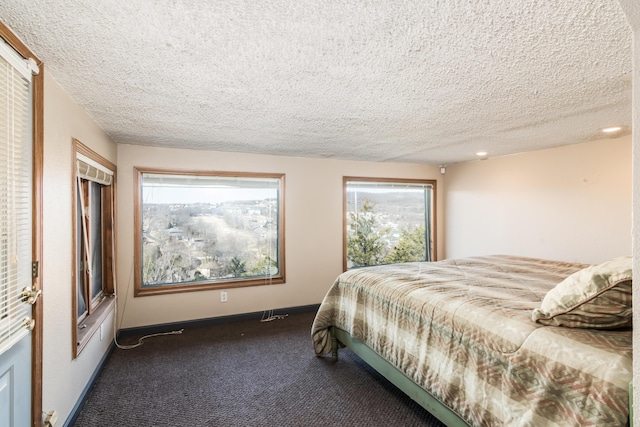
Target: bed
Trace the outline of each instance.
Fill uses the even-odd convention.
[[[629,424],[629,386],[632,379],[631,280],[631,257],[621,257],[596,266],[514,256],[496,255],[420,263],[411,263],[353,269],[341,274],[325,296],[310,331],[317,356],[331,354],[337,359],[338,348],[346,346],[448,426],[623,426]]]

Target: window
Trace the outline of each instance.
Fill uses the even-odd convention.
[[[284,174],[270,174],[215,172],[183,172],[160,170],[137,169],[136,177],[135,242],[135,296],[164,293],[284,283],[284,227],[283,197]]]
[[[74,356],[78,355],[91,336],[98,328],[114,302],[115,274],[115,179],[116,167],[108,161],[95,153],[79,141],[74,140],[74,147],[76,163],[74,171],[74,257],[75,261],[74,276],[74,335],[75,339]]]
[[[358,267],[414,261],[430,261],[435,259],[435,190],[436,182],[432,180],[418,180],[384,179],[353,177],[343,177],[344,203],[344,270]]]

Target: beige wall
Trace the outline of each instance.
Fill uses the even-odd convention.
[[[461,164],[448,167],[444,182],[446,219],[445,228],[445,254],[448,258],[497,253],[501,253],[589,263],[598,263],[616,256],[631,254],[631,217],[632,187],[631,136],[604,140]]]
[[[42,269],[43,275],[43,407],[43,411],[57,410],[61,423],[68,417],[99,362],[110,346],[110,337],[113,333],[113,314],[108,316],[104,325],[104,337],[101,342],[99,335],[94,336],[77,359],[72,360],[72,267],[72,177],[73,157],[72,138],[77,138],[107,159],[115,163],[116,157],[116,146],[82,109],[69,97],[45,71],[44,116],[43,259]]]
[[[344,175],[353,176],[440,179],[439,168],[432,166],[409,164],[378,163],[244,154],[219,152],[153,148],[120,144],[118,148],[118,305],[119,327],[123,328],[260,311],[274,308],[293,307],[319,303],[337,276],[342,270],[342,179]],[[133,166],[199,170],[273,172],[286,174],[285,205],[286,284],[232,289],[228,291],[228,302],[221,304],[218,290],[133,298]]]

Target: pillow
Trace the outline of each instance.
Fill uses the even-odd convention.
[[[532,321],[546,325],[585,328],[608,329],[628,327],[632,326],[632,257],[620,257],[601,264],[587,267],[569,276],[557,285],[546,294],[539,308],[535,309],[532,314]]]

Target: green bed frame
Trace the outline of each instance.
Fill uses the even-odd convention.
[[[349,333],[341,329],[331,326],[330,331],[332,343],[332,359],[337,362],[339,343],[350,349],[354,353],[384,377],[448,427],[468,427],[467,423],[454,412],[410,379],[403,373],[362,342],[351,337]]]

